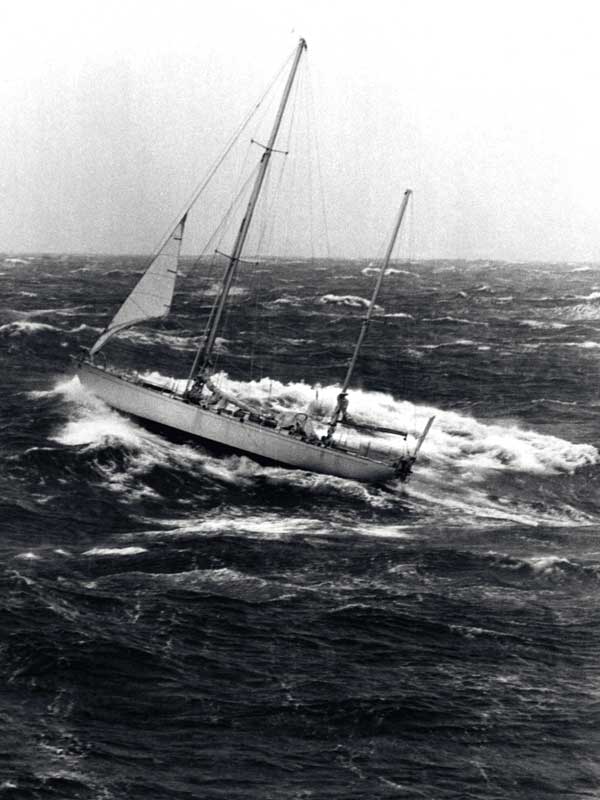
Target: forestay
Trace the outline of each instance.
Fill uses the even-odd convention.
[[[164,317],[169,313],[174,292],[182,238],[187,214],[182,218],[156,255],[134,288],[121,306],[109,325],[98,339],[89,352],[92,357],[114,334],[126,328],[144,321]]]

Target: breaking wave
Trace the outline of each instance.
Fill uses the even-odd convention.
[[[434,318],[423,318],[422,322],[437,323],[446,323],[470,325],[483,326],[489,326],[489,323],[463,318],[459,318],[448,315]]]
[[[46,331],[55,331],[63,333],[65,332],[63,330],[53,325],[46,323],[33,322],[24,320],[4,324],[0,326],[0,334],[11,336],[28,335]]]
[[[386,277],[392,275],[406,275],[412,277],[416,277],[414,273],[409,271],[395,268],[387,268],[384,273]],[[381,272],[381,268],[379,267],[368,266],[368,267],[362,269],[361,271],[363,275],[367,276],[376,275]]]
[[[320,298],[319,302],[323,304],[329,304],[345,306],[355,308],[368,308],[370,303],[368,299],[353,295],[344,295],[326,294]],[[379,306],[375,306],[376,310],[383,311]]]
[[[527,319],[523,320],[519,323],[521,326],[528,327],[534,329],[553,329],[558,330],[563,329],[569,327],[568,323],[555,322],[547,320],[533,320]]]
[[[0,326],[0,335],[15,337],[23,335],[27,336],[45,332],[53,332],[63,334],[70,334],[79,333],[86,330],[99,331],[101,329],[83,323],[71,329],[67,329],[56,326],[49,323],[35,322],[28,320],[20,320],[9,323],[6,323]]]

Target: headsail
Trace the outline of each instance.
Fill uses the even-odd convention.
[[[174,292],[182,238],[187,215],[187,211],[166,240],[140,279],[119,309],[109,325],[103,332],[90,350],[90,357],[97,353],[111,337],[121,330],[147,320],[164,317],[169,313]]]

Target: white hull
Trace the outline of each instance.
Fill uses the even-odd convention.
[[[251,455],[294,468],[342,477],[364,482],[382,483],[396,478],[399,474],[392,464],[379,461],[333,447],[323,447],[303,441],[293,436],[248,421],[244,422],[227,414],[220,414],[186,401],[180,396],[143,384],[139,384],[85,362],[79,367],[79,379],[87,389],[115,409]]]

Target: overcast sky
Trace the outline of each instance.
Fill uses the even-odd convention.
[[[234,128],[302,36],[306,37],[319,126],[318,135],[332,254],[366,258],[378,253],[406,187],[414,189],[411,256],[426,258],[482,258],[516,260],[600,261],[599,187],[600,183],[599,36],[600,8],[596,2],[462,0],[276,1],[126,0],[27,2],[4,4],[0,45],[0,182],[0,251],[14,252],[149,252]]]

